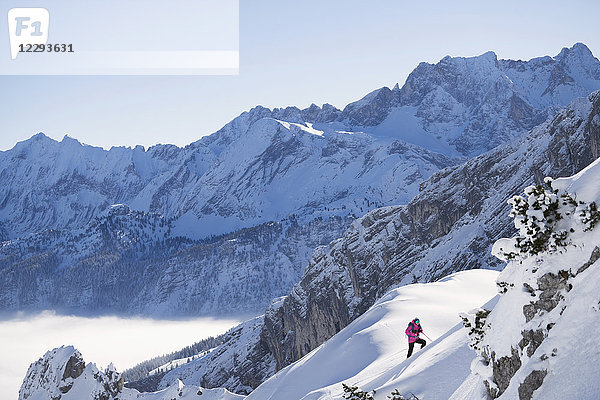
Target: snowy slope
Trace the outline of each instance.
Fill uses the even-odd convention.
[[[600,159],[573,177],[555,180],[545,193],[526,190],[523,198],[527,205],[523,213],[516,212],[515,227],[528,226],[532,228],[521,230],[515,238],[499,240],[494,247],[494,254],[503,259],[510,259],[508,264],[498,279],[502,293],[497,305],[487,319],[482,335],[478,339],[480,357],[473,361],[471,381],[481,381],[470,390],[462,390],[455,399],[475,399],[485,386],[494,398],[524,400],[558,398],[597,399],[600,394],[600,375],[598,371],[600,348],[596,334],[600,321],[600,297],[597,292],[600,282],[600,230],[597,225],[600,218],[595,205],[600,201]],[[556,234],[564,233],[563,241],[540,241],[545,244],[533,252],[523,245],[539,226]],[[560,202],[555,211],[563,217],[557,220],[550,206],[555,198]],[[567,192],[576,202],[565,201]],[[514,251],[513,256],[506,255]]]
[[[299,361],[281,371],[252,392],[248,399],[341,399],[342,390],[341,383],[357,384],[366,389],[378,389],[378,398],[386,398],[384,394],[398,388],[402,392],[412,392],[425,398],[439,398],[442,394],[454,391],[469,372],[469,364],[475,353],[467,347],[468,339],[465,330],[456,326],[459,312],[483,304],[496,294],[495,281],[498,273],[494,271],[474,270],[454,274],[434,283],[410,285],[392,290],[363,315],[323,345]],[[48,400],[61,393],[61,400],[91,398],[104,394],[106,399],[124,399],[169,400],[173,398],[196,399],[199,391],[203,392],[201,399],[225,400],[244,399],[223,389],[204,389],[198,386],[203,380],[199,365],[210,368],[211,364],[197,359],[168,373],[167,378],[173,382],[157,392],[139,394],[137,390],[125,388],[119,373],[109,366],[106,371],[99,371],[94,364],[85,364],[78,351],[69,346],[47,352],[42,358],[31,366],[21,388],[19,399]],[[407,346],[404,331],[406,323],[415,316],[417,311],[427,334],[434,341],[423,350],[417,350],[410,360],[405,361]],[[234,364],[238,355],[243,359],[244,346],[238,348],[216,349],[204,357],[227,351],[225,355]],[[229,334],[244,336],[256,334],[256,319],[243,324],[240,330],[232,330]],[[239,343],[247,343],[249,339],[242,339]]]
[[[343,393],[342,384],[357,385],[364,390],[377,390],[376,399],[385,399],[395,388],[405,395],[412,392],[420,398],[440,399],[453,392],[467,375],[474,352],[467,347],[468,340],[466,332],[461,326],[458,313],[482,305],[497,294],[495,283],[498,272],[486,270],[474,270],[454,274],[434,283],[408,285],[390,291],[373,305],[370,309],[325,343],[298,361],[283,369],[252,392],[247,399],[273,400],[278,399],[340,399]],[[423,350],[416,351],[410,359],[406,361],[407,341],[404,331],[408,322],[418,315],[425,332],[432,340]]]

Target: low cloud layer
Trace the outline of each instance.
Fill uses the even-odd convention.
[[[192,320],[170,321],[135,318],[106,317],[90,318],[57,315],[52,312],[44,312],[35,316],[19,317],[0,321],[0,342],[3,350],[0,359],[0,399],[16,399],[19,388],[29,366],[47,351],[62,345],[74,345],[82,354],[86,362],[93,362],[102,369],[112,361],[120,372],[146,359],[174,351],[207,337],[220,334],[237,324],[239,320],[227,319],[201,318]]]

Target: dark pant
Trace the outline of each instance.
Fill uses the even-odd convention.
[[[425,347],[426,343],[427,342],[423,339],[420,338],[415,341],[416,342],[409,343],[408,353],[407,358],[408,358],[412,355],[414,348],[415,343],[417,343],[421,344],[421,348]]]

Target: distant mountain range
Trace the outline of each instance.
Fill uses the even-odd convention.
[[[106,150],[85,145],[67,136],[59,143],[40,133],[0,155],[0,310],[14,310],[51,308],[82,313],[117,312],[161,315],[254,312],[263,309],[270,299],[284,294],[299,280],[314,248],[341,236],[352,220],[378,207],[409,203],[425,180],[444,192],[446,171],[503,143],[514,141],[573,100],[600,88],[600,63],[584,44],[563,49],[556,57],[545,57],[524,61],[500,60],[491,52],[472,58],[445,58],[435,65],[420,63],[402,87],[381,88],[340,110],[330,105],[270,110],[260,106],[240,115],[217,132],[183,148],[167,145]],[[444,215],[452,210],[430,199],[420,204],[419,210],[408,208],[424,217],[437,210]],[[433,238],[451,228],[457,217],[453,216],[430,228]],[[440,274],[416,269],[414,279],[427,279]],[[478,266],[475,262],[467,266],[446,266],[446,271]],[[464,176],[464,183],[479,178]]]

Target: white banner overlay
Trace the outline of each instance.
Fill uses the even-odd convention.
[[[0,12],[7,14],[7,26],[1,30],[8,34],[8,40],[0,42],[0,75],[233,75],[239,73],[239,0],[131,0],[119,3],[111,2],[55,0],[44,8],[14,7],[18,0],[10,0],[0,4]]]

